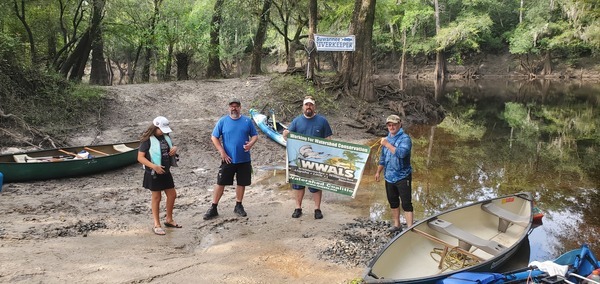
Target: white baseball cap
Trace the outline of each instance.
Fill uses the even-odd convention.
[[[395,115],[391,115],[389,116],[388,116],[386,120],[386,124],[389,123],[394,123],[396,124],[401,122],[401,118],[399,116]]]
[[[315,104],[315,100],[310,97],[308,97],[304,99],[303,104],[304,105],[308,103],[312,103],[313,105]]]
[[[169,126],[169,122],[167,118],[162,116],[158,116],[153,120],[153,124],[157,127],[164,133],[168,133],[172,132],[172,130]]]

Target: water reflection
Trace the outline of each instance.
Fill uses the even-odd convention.
[[[544,224],[533,231],[530,237],[531,260],[545,260],[553,258],[584,243],[590,244],[596,255],[600,255],[600,244],[596,244],[600,233],[600,218],[597,209],[600,202],[599,182],[600,178],[600,116],[597,109],[600,104],[600,85],[568,84],[557,84],[550,82],[496,82],[491,81],[468,85],[448,83],[445,90],[438,100],[448,112],[446,119],[438,126],[411,126],[406,129],[413,139],[413,190],[415,218],[420,219],[444,210],[480,200],[521,191],[528,191],[534,194],[538,206],[545,211]],[[366,171],[356,199],[370,204],[363,214],[377,220],[389,220],[389,212],[382,183],[376,184],[371,177],[375,172],[371,171]],[[408,87],[407,91],[417,95],[427,89],[421,86]]]
[[[475,84],[447,83],[443,92],[436,97],[449,114],[439,126],[412,125],[405,128],[413,140],[413,203],[416,220],[471,202],[527,190],[533,194],[537,204],[545,213],[543,225],[533,230],[530,236],[530,260],[550,260],[569,250],[579,248],[582,243],[588,243],[596,255],[600,255],[600,215],[598,211],[600,200],[600,118],[600,83],[595,85],[545,82],[479,81]],[[355,199],[335,194],[324,196],[328,202],[342,202],[363,216],[376,220],[390,220],[390,215],[383,182],[374,182],[375,158],[379,155],[374,154],[370,166],[366,169]],[[425,96],[432,94],[433,86],[416,85],[412,82],[406,85],[406,91]],[[278,170],[276,185],[288,189],[284,179],[285,171]],[[373,154],[379,148],[373,147]]]

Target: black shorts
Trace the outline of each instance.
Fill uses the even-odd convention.
[[[150,171],[145,170],[144,172],[143,187],[152,191],[160,191],[175,188],[172,174],[168,171],[163,174],[152,175]]]
[[[236,179],[237,185],[242,186],[247,186],[251,185],[251,181],[252,169],[251,162],[247,162],[243,163],[232,164],[222,163],[220,167],[217,179],[217,185],[233,185],[234,175]]]
[[[398,208],[402,206],[403,211],[408,212],[413,212],[412,197],[412,185],[411,187],[412,179],[412,175],[409,175],[407,178],[400,180],[395,183],[391,183],[385,180],[386,193],[389,204],[392,209]]]

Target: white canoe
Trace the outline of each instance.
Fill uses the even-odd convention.
[[[363,276],[366,283],[431,283],[459,272],[472,271],[492,271],[507,261],[527,238],[532,227],[533,213],[533,201],[530,193],[519,193],[477,202],[443,212],[418,222],[411,227],[396,236],[372,259]],[[452,265],[452,261],[459,263]]]

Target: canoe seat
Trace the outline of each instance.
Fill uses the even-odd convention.
[[[13,155],[13,157],[15,161],[15,162],[20,163],[26,163],[27,161],[27,155],[25,154],[17,154]]]
[[[113,145],[113,148],[118,151],[121,152],[127,152],[135,149],[130,147],[129,147],[124,144],[115,144],[117,145]]]
[[[432,229],[441,233],[457,238],[459,241],[459,247],[465,250],[469,251],[472,245],[492,255],[497,255],[506,249],[506,247],[492,240],[486,240],[479,237],[461,229],[455,226],[450,222],[440,219],[435,219],[435,220],[428,222],[428,226]]]
[[[481,205],[482,210],[486,212],[495,216],[499,217],[499,221],[498,230],[505,233],[510,223],[513,223],[523,227],[527,227],[531,219],[527,216],[524,216],[513,213],[496,205],[493,203],[486,203]]]

